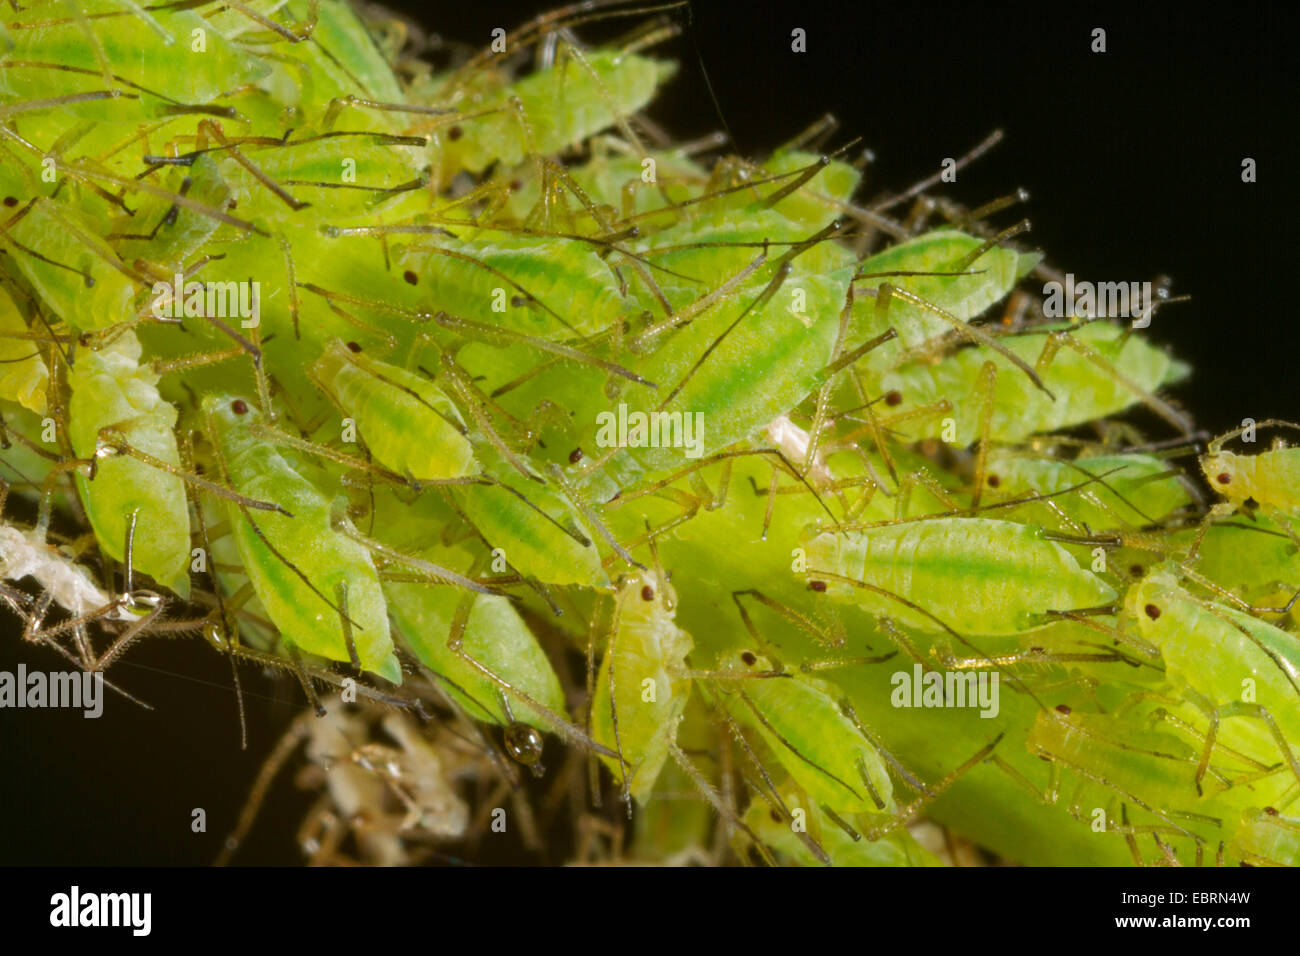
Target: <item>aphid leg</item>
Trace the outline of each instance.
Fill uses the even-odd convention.
[[[863,835],[870,843],[878,840],[892,832],[899,827],[910,823],[922,809],[939,796],[968,771],[989,758],[1003,738],[1003,733],[996,737],[933,786],[921,788],[920,796],[893,814],[887,822],[867,827]]]
[[[679,747],[671,735],[668,740],[668,752],[718,814],[733,827],[743,832],[751,841],[753,846],[765,863],[770,866],[775,866],[776,862],[770,850],[757,835],[724,801]]]
[[[218,855],[214,861],[214,866],[226,866],[252,827],[267,793],[280,769],[297,748],[312,732],[311,723],[319,716],[306,711],[296,717],[274,746],[261,766],[234,828],[226,838]]]

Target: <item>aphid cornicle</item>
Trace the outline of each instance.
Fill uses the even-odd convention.
[[[603,758],[606,765],[636,801],[645,802],[668,756],[668,743],[673,739],[691,690],[691,680],[678,674],[694,645],[691,637],[675,625],[676,594],[667,577],[656,570],[625,576],[614,599],[611,628],[595,683],[591,706],[592,738],[620,754],[618,759]]]
[[[402,679],[401,668],[394,654],[384,597],[372,557],[361,544],[332,527],[333,502],[298,471],[274,446],[255,436],[248,427],[262,417],[248,399],[226,393],[206,396],[202,408],[231,486],[245,497],[276,504],[282,511],[252,511],[236,501],[226,501],[226,510],[244,568],[271,619],[289,644],[331,660],[347,662],[355,655],[361,667],[398,684]],[[339,590],[346,592],[346,608],[340,607]]]

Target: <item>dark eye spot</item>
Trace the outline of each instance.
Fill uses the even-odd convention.
[[[238,200],[232,198],[229,202],[227,208],[229,209],[233,209],[237,208],[238,204]]]
[[[4,205],[8,207],[12,207],[17,205],[18,201],[16,197],[10,196],[6,196],[3,200]]]
[[[516,192],[522,189],[524,184],[520,179],[514,179],[509,184],[509,188],[512,192]]]
[[[236,399],[231,403],[231,408],[234,413],[238,415],[245,415],[248,411],[248,405],[243,399]]]
[[[1144,568],[1138,564],[1130,565],[1129,574],[1135,577],[1140,577],[1144,572]]]
[[[403,275],[404,280],[409,284],[414,285],[418,284],[418,278],[415,272],[411,270],[406,270]]]
[[[655,592],[652,586],[648,585],[644,585],[640,593],[643,600],[648,602],[653,600],[655,596]]]
[[[523,296],[516,295],[511,298],[511,306],[517,308],[527,306],[529,299]]]
[[[809,581],[809,588],[816,592],[824,592],[827,590],[827,586],[826,582],[818,580]]]
[[[1216,476],[1216,480],[1219,484],[1226,485],[1231,483],[1231,475],[1225,471]]]
[[[362,347],[358,343],[354,341],[350,341],[346,343],[349,350],[355,353],[359,353],[362,351]]]
[[[896,390],[888,392],[885,396],[885,403],[889,406],[896,406],[902,403],[903,398],[900,392]]]
[[[1279,811],[1275,808],[1270,806],[1263,807],[1263,811],[1267,816],[1275,817],[1279,815]]]
[[[740,655],[743,663],[747,666],[753,667],[757,661],[756,656],[750,651],[745,651]]]
[[[780,823],[782,822],[782,818],[780,814],[777,810],[773,808],[769,812],[771,819],[775,822]]]
[[[1147,604],[1144,609],[1145,613],[1150,619],[1155,620],[1159,618],[1161,614],[1160,608],[1153,604]]]
[[[580,448],[576,448],[569,454],[568,459],[571,464],[575,464],[583,459],[584,455]]]
[[[1072,712],[1070,707],[1064,704],[1060,704],[1055,707],[1056,711],[1064,715],[1068,715]]]
[[[990,488],[996,488],[1000,486],[1001,482],[1000,477],[994,473],[987,476],[987,483]]]
[[[448,129],[447,134],[448,138],[453,141],[459,140],[463,135],[463,129],[458,125],[453,125]]]

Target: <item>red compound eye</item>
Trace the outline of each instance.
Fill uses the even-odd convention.
[[[747,666],[753,666],[757,660],[756,656],[751,651],[744,651],[741,655],[742,662]]]
[[[1231,475],[1225,471],[1217,475],[1216,480],[1219,484],[1226,485],[1231,483]]]
[[[817,580],[809,581],[809,588],[817,592],[824,592],[827,590],[827,586],[826,582]]]
[[[236,399],[231,403],[231,408],[234,413],[238,415],[244,415],[249,411],[247,403],[241,399]]]
[[[641,590],[641,596],[643,600],[648,602],[653,600],[655,596],[655,592],[652,586],[646,584]]]
[[[1147,604],[1144,609],[1145,613],[1150,619],[1155,620],[1159,618],[1161,614],[1160,608],[1153,604]]]
[[[889,406],[896,406],[902,403],[903,398],[900,392],[895,390],[888,392],[885,396],[885,403]]]

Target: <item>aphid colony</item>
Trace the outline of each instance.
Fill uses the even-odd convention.
[[[160,5],[82,0],[8,6],[0,14],[0,389],[6,482],[39,503],[35,528],[0,527],[4,596],[31,640],[94,670],[158,634],[202,634],[222,654],[292,672],[318,715],[299,720],[272,763],[305,739],[326,793],[302,838],[310,858],[409,862],[441,842],[455,848],[487,810],[466,805],[455,784],[467,772],[518,788],[521,764],[589,789],[582,826],[620,829],[633,812],[637,860],[898,865],[935,862],[906,827],[922,813],[1006,859],[1035,863],[1295,863],[1300,856],[1300,657],[1292,608],[1299,585],[1300,450],[1216,441],[1199,461],[1219,503],[1202,500],[1191,420],[1162,394],[1189,370],[1124,322],[1046,317],[1033,287],[1060,277],[1017,243],[1026,226],[989,224],[1024,195],[969,211],[915,189],[867,205],[850,146],[823,156],[824,124],[760,159],[706,158],[720,143],[673,144],[640,114],[674,70],[649,51],[675,29],[672,11],[597,50],[582,47],[573,29],[636,10],[596,1],[546,15],[441,71],[409,55],[400,22],[369,22],[338,0]],[[914,672],[1000,675],[999,707],[895,707],[890,686]],[[697,415],[699,447],[599,440],[603,415]],[[316,696],[323,684],[405,713],[378,714]],[[481,759],[451,756],[450,723],[470,730]],[[1155,416],[1152,438],[1114,417],[1142,406]]]

